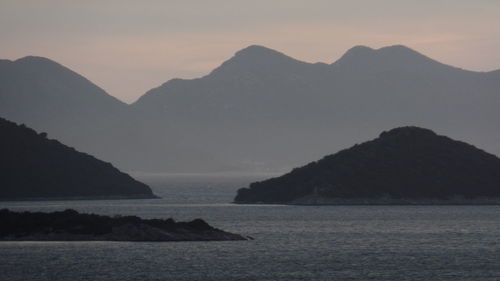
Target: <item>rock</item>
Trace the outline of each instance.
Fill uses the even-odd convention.
[[[64,211],[48,213],[32,212],[14,212],[3,208],[0,212],[0,240],[7,241],[214,241],[247,240],[244,236],[223,231],[209,225],[201,219],[196,219],[190,222],[176,222],[172,219],[143,219],[133,216],[119,216],[113,217],[90,214],[81,214],[74,210],[69,209]]]

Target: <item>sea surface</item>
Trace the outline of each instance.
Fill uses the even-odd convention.
[[[77,280],[218,280],[423,280],[500,280],[500,206],[295,206],[273,205],[236,205],[231,203],[237,189],[255,180],[264,179],[270,175],[149,175],[141,174],[136,176],[151,186],[163,199],[137,200],[120,200],[0,202],[0,209],[49,211],[70,208],[80,211],[111,215],[136,215],[146,218],[172,218],[179,220],[202,218],[215,227],[252,237],[256,240],[223,242],[49,242],[0,242],[0,281]]]

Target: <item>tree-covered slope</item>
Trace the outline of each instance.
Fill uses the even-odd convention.
[[[235,202],[278,202],[285,203],[312,195],[330,198],[410,198],[421,199],[426,198],[445,199],[458,196],[466,198],[489,197],[500,197],[500,159],[469,144],[438,135],[429,130],[416,127],[402,127],[383,133],[376,139],[354,146],[292,171],[283,176],[251,184],[249,188],[239,189]]]
[[[0,199],[47,198],[155,198],[149,187],[115,168],[111,164],[97,159],[87,154],[79,152],[72,148],[66,146],[55,140],[48,139],[45,133],[38,133],[31,129],[0,118]]]

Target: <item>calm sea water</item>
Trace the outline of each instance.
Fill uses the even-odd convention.
[[[141,175],[141,179],[151,185],[155,192],[164,198],[157,200],[80,201],[16,202],[0,202],[0,208],[49,211],[71,208],[81,211],[112,215],[116,214],[163,218],[172,217],[178,220],[187,220],[200,217],[218,228],[254,237],[254,241],[212,242],[140,243],[126,242],[0,242],[0,280],[180,280],[412,280],[500,280],[500,206],[317,206],[245,205],[230,204],[238,188],[263,176],[149,176]]]

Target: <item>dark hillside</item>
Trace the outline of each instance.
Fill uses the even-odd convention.
[[[320,197],[337,198],[404,198],[423,199],[427,198],[446,199],[459,196],[468,199],[480,197],[500,197],[500,159],[473,146],[444,136],[440,136],[429,130],[416,127],[403,127],[381,133],[378,138],[325,157],[318,161],[296,169],[283,176],[251,184],[249,188],[239,189],[235,202],[289,202],[313,194]]]
[[[79,152],[72,148],[64,145],[55,140],[48,139],[45,133],[38,133],[31,129],[0,118],[0,199],[59,198],[151,198],[155,197],[149,187],[135,180],[127,174],[121,172],[110,164],[97,159],[87,154]]]

